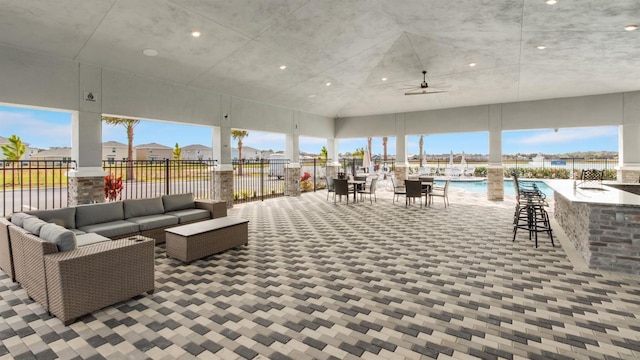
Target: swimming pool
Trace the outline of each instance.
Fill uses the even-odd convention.
[[[470,192],[478,193],[487,194],[487,184],[486,180],[474,181],[461,181],[451,180],[450,185],[451,187],[460,188]],[[548,198],[553,198],[554,194],[553,190],[549,187],[542,181],[536,181],[524,180],[520,179],[519,181],[523,183],[529,183],[534,182],[538,187],[546,196]],[[513,184],[511,180],[504,180],[504,195],[515,195],[515,192]],[[444,180],[437,180],[434,182],[438,185],[444,185]]]

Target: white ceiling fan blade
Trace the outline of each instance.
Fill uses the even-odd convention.
[[[429,91],[425,89],[423,90],[419,90],[412,92],[407,92],[403,95],[423,95],[430,94],[443,93],[448,91]]]

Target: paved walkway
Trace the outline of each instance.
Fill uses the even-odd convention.
[[[557,242],[554,248],[543,234],[537,250],[524,234],[511,242],[513,199],[502,202],[487,202],[484,195],[451,191],[451,206],[445,209],[440,198],[428,209],[391,203],[391,192],[380,190],[377,203],[337,204],[326,200],[326,191],[235,206],[228,215],[250,219],[249,245],[185,265],[164,255],[164,246],[156,247],[156,293],[98,311],[66,328],[27,297],[25,291],[2,274],[0,278],[0,358],[183,359],[196,358],[227,359],[379,359],[465,359],[470,358],[505,359],[640,358],[640,290],[638,278],[586,270],[566,244]],[[564,238],[555,224],[556,237]]]

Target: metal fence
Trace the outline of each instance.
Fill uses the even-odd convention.
[[[0,172],[2,189],[1,199],[2,203],[2,215],[6,216],[15,212],[66,207],[68,202],[67,195],[68,180],[67,175],[68,171],[76,168],[76,161],[44,160],[1,160]]]
[[[289,161],[288,159],[242,159],[232,161],[234,172],[234,190],[233,197],[234,203],[243,203],[271,198],[284,196],[286,184],[285,177],[285,168]]]
[[[513,169],[521,176],[525,177],[546,178],[579,178],[583,170],[592,169],[603,170],[607,179],[612,180],[616,180],[616,167],[618,164],[618,158],[563,158],[539,159],[535,158],[531,160],[527,159],[519,159],[503,159],[503,166],[507,172]]]
[[[103,169],[115,177],[121,177],[123,186],[121,194],[121,199],[149,198],[166,194],[187,193],[192,193],[196,199],[210,199],[213,191],[213,179],[212,172],[217,160],[167,160],[153,160],[115,161],[111,160],[103,161]]]

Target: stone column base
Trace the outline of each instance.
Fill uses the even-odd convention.
[[[488,187],[487,194],[488,200],[493,201],[504,201],[504,170],[503,166],[490,165],[487,170],[487,183]]]
[[[68,197],[67,206],[75,206],[83,204],[100,203],[105,202],[104,181],[104,176],[79,177],[73,176],[68,177]]]
[[[212,199],[217,200],[224,201],[227,208],[233,208],[233,193],[234,189],[233,182],[233,170],[215,170],[212,172],[213,182],[213,188]]]
[[[408,166],[396,164],[394,170],[394,174],[397,181],[397,185],[404,185],[404,181],[409,178],[408,177]]]
[[[640,182],[640,167],[620,167],[617,171],[617,182],[624,183],[636,183]]]
[[[286,164],[284,169],[285,175],[285,191],[284,196],[300,196],[301,192],[300,187],[300,176],[301,178],[300,169],[300,164]]]

